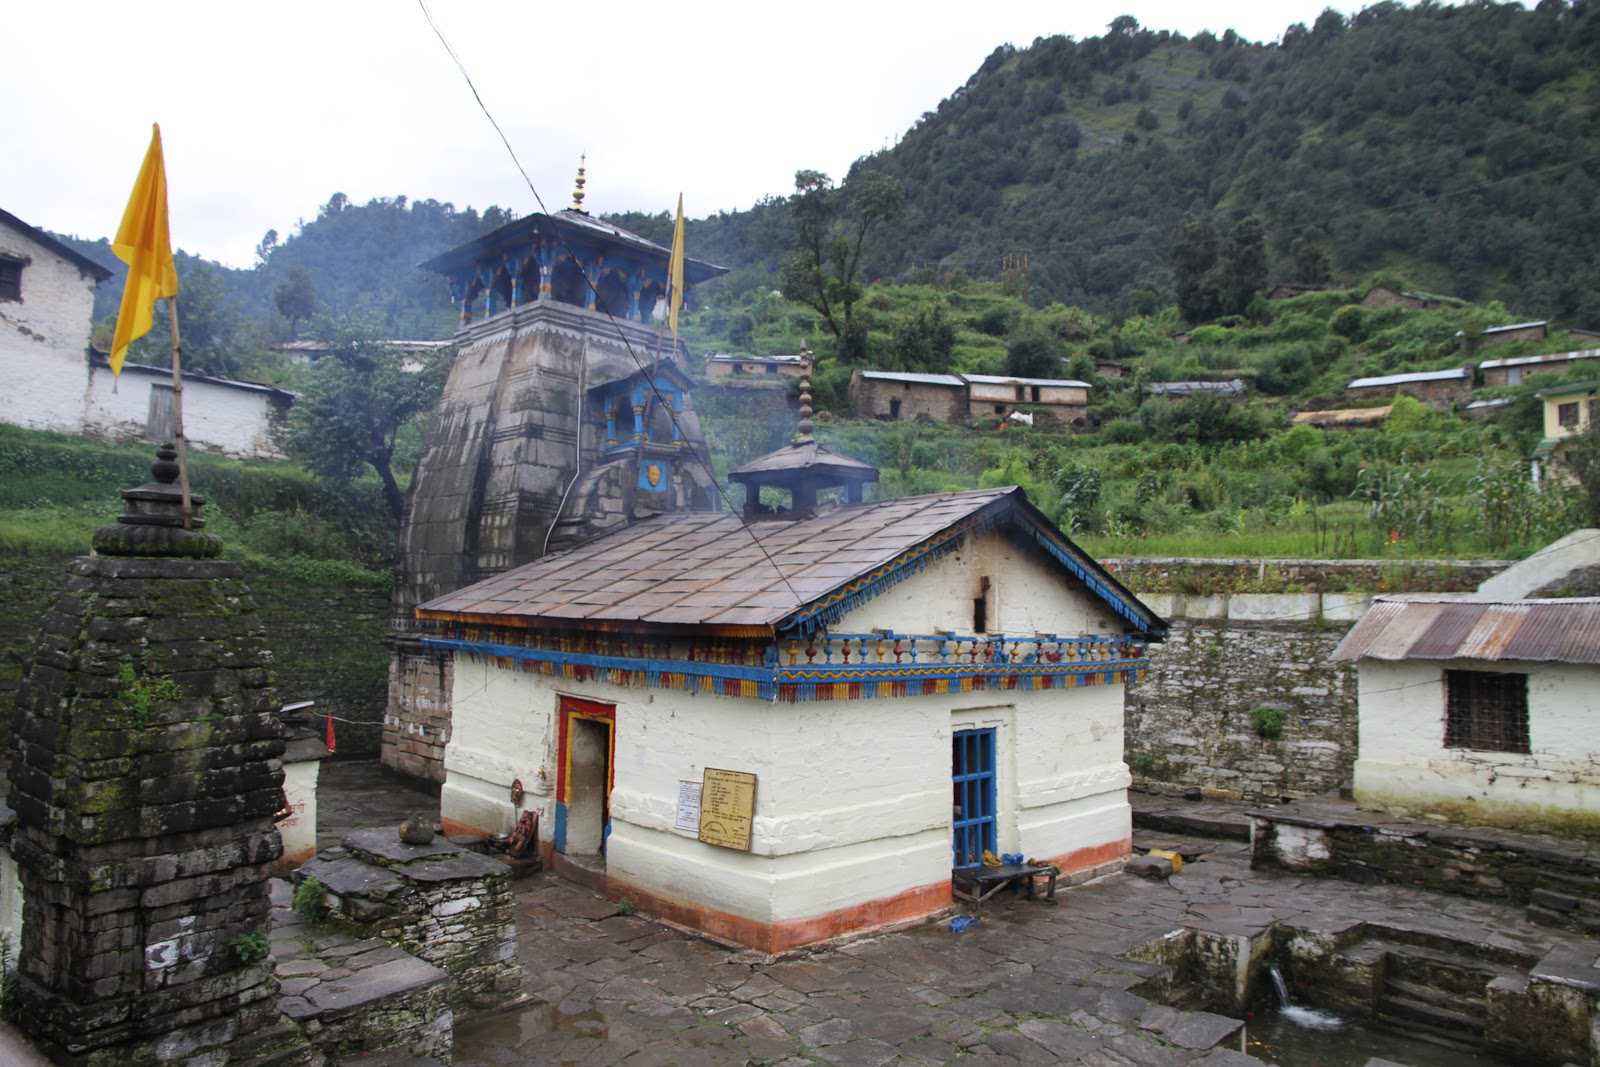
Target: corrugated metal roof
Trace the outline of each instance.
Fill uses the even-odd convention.
[[[1245,395],[1246,386],[1243,380],[1238,378],[1225,381],[1197,381],[1155,382],[1147,383],[1144,387],[1145,391],[1153,395],[1164,396],[1188,396],[1194,394],[1213,394],[1229,396]]]
[[[1043,387],[1091,388],[1091,384],[1079,380],[1065,379],[1052,379],[966,374],[961,374],[960,377],[970,383],[985,384],[1035,385]]]
[[[1465,411],[1481,410],[1506,406],[1511,403],[1510,398],[1503,398],[1476,400],[1466,405]]]
[[[1600,358],[1600,348],[1593,348],[1558,353],[1524,356],[1482,361],[1479,365],[1479,370],[1485,370],[1521,366],[1574,361]]]
[[[806,607],[839,595],[850,585],[938,535],[986,511],[995,522],[1014,522],[1045,535],[1074,562],[1067,567],[1126,618],[1141,618],[1140,628],[1151,635],[1165,633],[1165,624],[1091,557],[1076,548],[1030,505],[1016,486],[899,499],[839,508],[809,517],[763,519],[746,524],[731,513],[694,512],[649,519],[426,602],[417,609],[419,618],[464,618],[470,620],[543,620],[596,627],[658,626],[773,627]]]
[[[1536,320],[1526,322],[1498,325],[1485,328],[1482,332],[1486,334],[1516,330],[1535,327],[1544,327],[1548,326],[1548,320]]]
[[[1501,601],[1469,596],[1434,596],[1423,594],[1401,597],[1380,596],[1334,652],[1334,660],[1467,660],[1600,664],[1600,598],[1584,598]]]
[[[708,362],[744,363],[797,365],[802,362],[804,356],[798,355],[744,356],[721,353],[717,353],[706,358]]]
[[[953,375],[876,371],[861,371],[863,378],[874,380],[897,381],[918,384],[924,384],[957,387],[964,387],[965,383],[962,378]]]
[[[1374,387],[1428,381],[1439,381],[1468,378],[1470,371],[1465,368],[1455,368],[1446,370],[1422,372],[1412,372],[1356,379],[1348,383],[1347,389]]]

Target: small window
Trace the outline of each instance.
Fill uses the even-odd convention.
[[[889,414],[891,419],[899,419],[901,414],[901,400],[898,398],[891,398],[889,406]]]
[[[1030,387],[1031,393],[1031,398],[1032,402],[1037,403],[1041,402],[1041,388],[1036,385]]]
[[[996,415],[1002,415],[1006,414],[1006,407],[1002,404],[995,404],[993,410]]]
[[[974,633],[986,633],[988,628],[988,602],[991,585],[989,577],[985,576],[980,579],[980,588],[979,595],[973,600],[973,627]]]
[[[1559,425],[1564,428],[1574,429],[1578,427],[1580,420],[1580,405],[1577,401],[1558,405],[1557,413]]]
[[[767,364],[765,367],[765,373],[769,375],[774,375],[778,374],[780,367],[776,364]]]
[[[1445,672],[1446,690],[1446,728],[1445,747],[1479,750],[1530,753],[1526,674],[1450,670]]]
[[[0,257],[0,301],[20,302],[22,298],[21,293],[21,277],[24,263],[16,259]]]

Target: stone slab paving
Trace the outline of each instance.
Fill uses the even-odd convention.
[[[1540,956],[1559,943],[1592,960],[1600,957],[1600,943],[1531,924],[1514,908],[1411,890],[1251,872],[1243,842],[1192,841],[1164,832],[1166,842],[1192,845],[1203,855],[1165,883],[1120,875],[1061,891],[1059,907],[1018,900],[986,904],[980,924],[957,936],[943,922],[860,939],[780,960],[726,949],[632,914],[546,873],[519,886],[519,948],[534,1006],[456,1027],[455,1065],[533,1065],[835,1064],[844,1067],[1049,1064],[1243,1067],[1260,1062],[1240,1052],[1240,1021],[1215,1014],[1173,1009],[1130,992],[1161,967],[1124,957],[1127,951],[1182,926],[1249,934],[1275,922],[1332,930],[1364,921],[1496,943]]]

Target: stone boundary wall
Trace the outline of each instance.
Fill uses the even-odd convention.
[[[273,674],[278,697],[283,703],[317,699],[319,716],[330,709],[335,716],[372,725],[336,724],[339,756],[377,756],[387,689],[387,651],[384,645],[390,608],[390,591],[373,586],[333,586],[262,571],[245,562],[243,568],[274,656]],[[5,740],[26,658],[30,656],[43,616],[66,583],[71,555],[6,555],[0,558],[0,742]]]
[[[1206,796],[1223,799],[1273,800],[1324,795],[1350,786],[1357,747],[1357,681],[1353,665],[1332,663],[1332,652],[1379,592],[1469,590],[1507,565],[1496,561],[1402,561],[1206,560],[1165,558],[1109,561],[1118,577],[1173,626],[1167,641],[1150,647],[1151,668],[1144,682],[1127,687],[1125,702],[1125,756],[1137,788],[1172,795],[1198,786]],[[1252,710],[1282,719],[1278,737],[1262,737]],[[1227,592],[1265,586],[1311,588],[1303,592]],[[1183,592],[1197,584],[1217,592]],[[1348,591],[1362,582],[1377,590]]]

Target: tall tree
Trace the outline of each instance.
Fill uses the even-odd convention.
[[[1191,214],[1184,217],[1180,225],[1170,253],[1178,306],[1189,323],[1199,323],[1214,318],[1218,313],[1220,301],[1219,282],[1217,275],[1218,239],[1214,225],[1209,215]]]
[[[405,501],[394,467],[397,438],[407,424],[431,411],[441,392],[450,361],[450,350],[403,354],[383,346],[374,327],[345,325],[333,330],[335,347],[312,366],[305,389],[291,411],[289,449],[314,475],[336,481],[350,481],[370,467],[382,483],[385,501],[397,521],[402,517]]]
[[[1267,277],[1267,262],[1264,231],[1260,219],[1251,214],[1238,221],[1229,234],[1222,277],[1221,291],[1223,310],[1232,314],[1242,313],[1255,295],[1265,284]]]
[[[298,335],[298,325],[315,315],[318,309],[316,294],[309,271],[305,267],[297,265],[290,268],[287,278],[274,289],[274,303],[280,315],[289,320],[292,335]]]
[[[904,188],[898,180],[868,170],[859,174],[838,190],[824,172],[805,169],[796,173],[794,195],[790,201],[796,249],[784,264],[780,282],[784,296],[815,308],[837,341],[840,355],[853,363],[865,355],[865,332],[855,320],[855,307],[862,294],[858,279],[863,249],[872,230],[899,215],[904,201]]]

